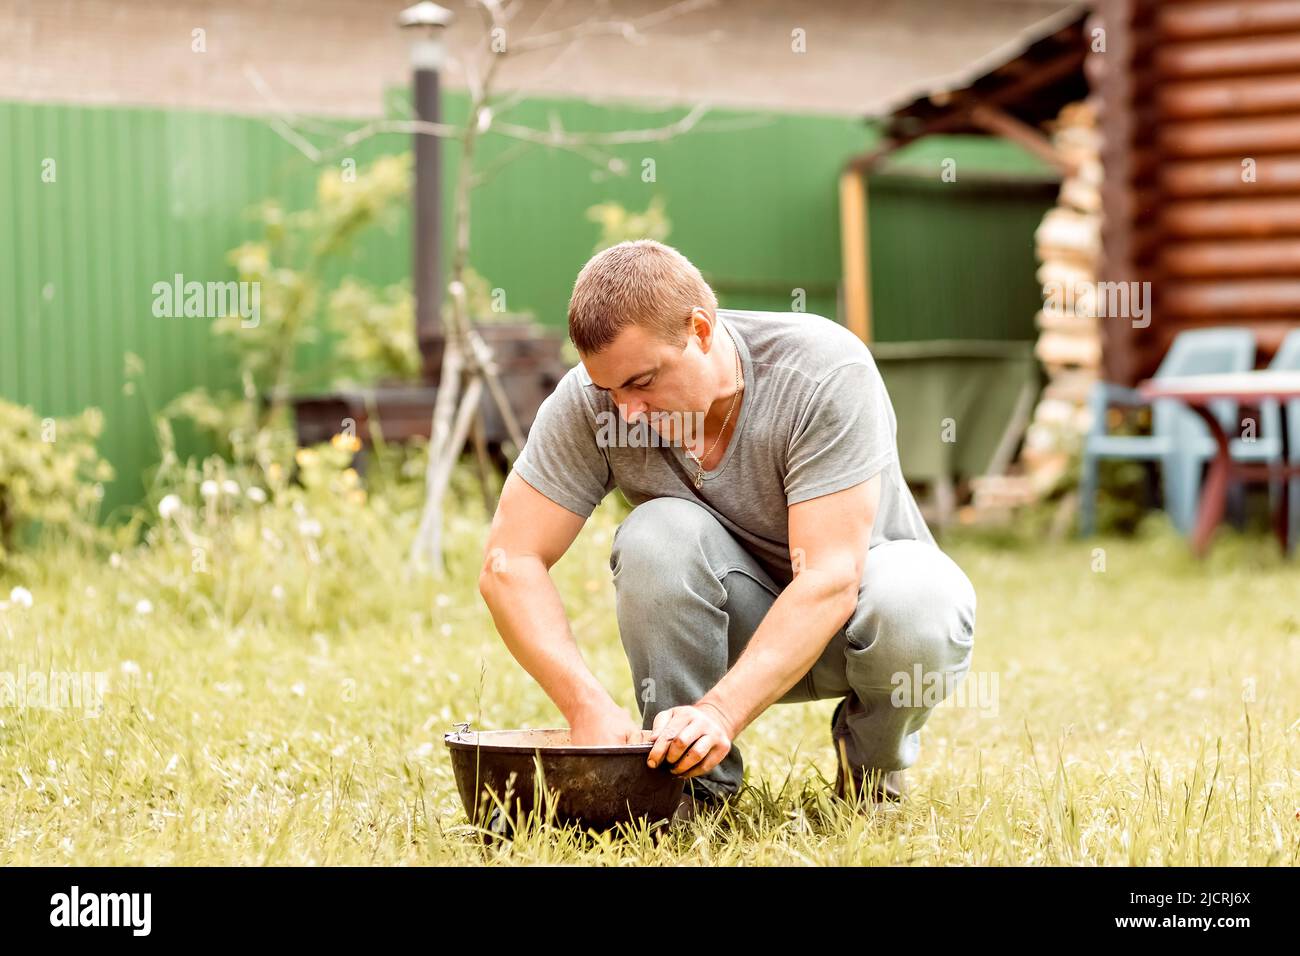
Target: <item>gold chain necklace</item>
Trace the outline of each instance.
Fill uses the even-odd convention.
[[[736,361],[736,368],[735,391],[733,395],[733,400],[715,441],[703,457],[708,457],[717,446],[724,433],[734,409],[739,396],[741,380],[741,366],[739,356],[739,351],[734,338],[728,329],[728,335],[732,342]],[[700,489],[704,476],[702,459],[698,457],[687,446],[686,451],[697,463],[697,469],[694,479],[694,486]]]

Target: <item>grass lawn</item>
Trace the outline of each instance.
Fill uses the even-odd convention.
[[[541,829],[495,852],[483,849],[466,823],[441,735],[462,719],[481,729],[564,725],[558,712],[502,645],[474,586],[485,525],[479,502],[448,519],[449,578],[408,578],[401,565],[417,514],[399,511],[373,523],[343,520],[320,527],[245,515],[213,522],[202,553],[174,534],[106,561],[69,546],[41,553],[22,574],[0,574],[0,601],[19,585],[33,596],[0,610],[0,672],[101,674],[107,682],[101,712],[0,701],[0,864],[460,864],[477,863],[1297,865],[1300,844],[1300,565],[1283,563],[1267,540],[1226,535],[1204,566],[1190,560],[1181,541],[1159,528],[1137,539],[1058,543],[986,536],[951,539],[945,546],[977,586],[978,614],[972,676],[996,681],[995,708],[941,706],[926,724],[908,806],[867,816],[851,814],[828,798],[834,767],[827,731],[834,700],[773,707],[739,737],[751,785],[740,807],[724,819],[702,819],[657,843],[647,834],[585,842],[572,833]],[[633,688],[616,630],[607,555],[620,511],[607,499],[555,573],[588,665],[635,715]]]

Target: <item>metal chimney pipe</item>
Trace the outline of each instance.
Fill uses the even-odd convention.
[[[414,170],[413,203],[413,278],[416,309],[416,336],[422,359],[424,380],[431,383],[439,377],[444,339],[441,318],[441,307],[445,292],[442,277],[442,179],[441,144],[438,137],[418,132],[413,134]],[[398,20],[401,27],[419,30],[411,48],[412,85],[415,116],[418,121],[436,123],[441,120],[439,71],[446,57],[441,35],[453,18],[451,12],[431,2],[421,2],[403,11]]]

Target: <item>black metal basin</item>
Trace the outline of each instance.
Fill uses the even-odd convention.
[[[621,823],[645,822],[651,825],[670,820],[680,803],[686,779],[673,775],[666,764],[652,769],[645,761],[653,746],[645,730],[643,743],[608,746],[572,745],[567,728],[523,730],[467,731],[445,734],[458,791],[470,821],[491,834],[508,834],[535,810],[539,819],[545,814],[545,803],[535,770],[539,765],[546,790],[554,795],[555,824],[576,824],[588,830],[606,832]]]

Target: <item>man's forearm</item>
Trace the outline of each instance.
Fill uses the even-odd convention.
[[[519,663],[541,686],[571,724],[580,714],[593,708],[614,704],[611,697],[587,667],[573,638],[559,594],[542,560],[529,557],[511,557],[507,570],[487,571],[480,577],[479,588],[505,644]]]
[[[822,572],[805,569],[778,596],[733,667],[699,701],[700,706],[711,705],[726,717],[732,738],[785,694],[817,661],[833,637],[852,615],[856,607],[857,588],[838,584]]]

